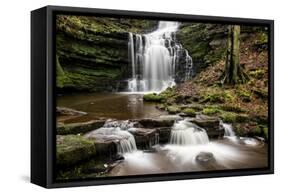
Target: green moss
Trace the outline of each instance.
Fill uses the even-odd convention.
[[[220,112],[220,110],[216,108],[208,107],[210,108],[204,108],[202,112],[203,112],[203,114],[209,115],[213,115]]]
[[[219,116],[221,117],[221,118],[223,122],[230,123],[234,123],[236,120],[236,114],[235,113],[225,112]]]
[[[71,84],[71,80],[69,78],[64,72],[64,71],[59,62],[59,59],[57,55],[56,60],[56,84],[58,88],[63,88],[65,84],[66,85]]]
[[[240,123],[247,122],[250,120],[249,116],[245,114],[237,114],[236,117],[236,122]]]
[[[187,116],[191,117],[195,117],[196,115],[196,113],[194,109],[190,108],[186,108],[181,111]]]
[[[230,102],[233,101],[234,97],[235,96],[231,96],[233,95],[228,91],[223,92],[218,90],[211,90],[206,93],[206,94],[203,98],[203,102],[220,103]]]
[[[172,105],[167,107],[167,111],[171,114],[175,114],[180,112],[182,110],[176,105]]]
[[[238,89],[237,91],[236,91],[238,96],[242,99],[242,101],[246,102],[250,102],[251,100],[251,93],[245,90]]]
[[[67,135],[63,136],[57,136],[57,140],[56,149],[57,150],[56,155],[56,161],[59,166],[70,166],[75,164],[83,160],[89,159],[91,157],[95,155],[95,146],[93,141],[88,140],[85,138],[81,136],[77,135]]]
[[[263,69],[257,69],[253,71],[251,71],[250,70],[249,75],[257,79],[262,79],[266,74],[265,70]]]
[[[236,123],[234,122],[241,123],[246,122],[250,120],[249,116],[245,114],[239,114],[231,112],[222,112],[224,113],[220,114],[220,118],[221,118],[223,122],[230,123]]]
[[[231,112],[242,113],[246,112],[246,110],[241,107],[237,105],[231,105],[223,104],[225,105],[221,105],[220,107],[222,110]]]
[[[164,99],[163,98],[162,96],[155,93],[151,93],[153,94],[145,94],[143,97],[144,100],[147,101],[156,102],[160,102]]]

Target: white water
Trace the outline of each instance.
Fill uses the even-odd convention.
[[[182,145],[191,145],[204,144],[209,143],[209,139],[207,134],[205,130],[190,122],[186,120],[181,120],[183,121],[179,121],[176,123],[174,125],[171,132],[170,142],[171,144]]]
[[[125,130],[123,130],[119,127],[102,127],[90,133],[89,136],[93,136],[97,138],[101,138],[105,140],[116,140],[118,144],[118,153],[122,153],[121,154],[133,152],[137,150],[136,143],[133,135],[129,132]]]
[[[224,127],[225,132],[224,136],[229,137],[235,137],[236,136],[232,126],[231,124],[222,123],[223,129]]]
[[[131,78],[128,83],[128,90],[131,92],[149,92],[147,91],[159,92],[164,90],[175,85],[175,77],[176,71],[179,67],[180,63],[180,59],[186,61],[183,68],[185,72],[184,79],[188,79],[191,75],[192,71],[192,58],[188,55],[188,51],[182,48],[182,45],[176,42],[175,37],[175,33],[179,26],[179,22],[174,22],[160,21],[157,30],[151,33],[143,35],[129,33],[129,41],[128,45],[131,64],[132,70],[132,74]]]

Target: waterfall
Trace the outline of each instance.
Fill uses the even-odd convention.
[[[136,143],[133,135],[129,132],[125,130],[123,130],[119,127],[103,127],[91,132],[91,134],[89,135],[96,137],[96,138],[100,138],[106,140],[106,139],[117,140],[117,145],[118,153],[124,154],[125,153],[132,152],[137,150]]]
[[[174,125],[171,132],[170,142],[171,144],[184,145],[188,145],[205,144],[209,142],[209,139],[207,134],[205,130],[190,122],[186,120],[181,120],[183,121],[179,121],[176,123]]]
[[[230,137],[234,137],[235,135],[235,133],[231,124],[222,123],[222,125],[224,129],[225,133],[224,136]]]
[[[128,83],[128,90],[132,92],[143,92],[150,91],[159,92],[164,90],[167,88],[175,85],[175,81],[177,70],[183,70],[184,72],[183,79],[186,80],[190,78],[192,74],[192,59],[189,55],[187,50],[182,47],[182,45],[177,42],[175,38],[175,34],[179,26],[179,22],[174,22],[160,21],[157,30],[151,33],[143,35],[129,33],[129,41],[128,46],[132,72],[131,78]]]

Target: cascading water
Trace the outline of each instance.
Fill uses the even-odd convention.
[[[118,142],[118,146],[117,148],[119,153],[123,154],[126,153],[133,152],[137,150],[136,143],[133,135],[129,132],[125,130],[123,130],[119,127],[102,127],[90,133],[89,136],[94,136],[97,138],[106,139],[117,140]]]
[[[189,79],[192,73],[192,59],[189,55],[187,50],[183,48],[181,44],[177,43],[175,37],[175,33],[179,26],[179,22],[174,22],[160,21],[157,30],[151,33],[143,35],[129,33],[129,41],[128,45],[131,64],[132,70],[132,77],[129,81],[128,86],[128,90],[131,92],[145,92],[150,91],[159,92],[171,86],[175,85],[175,80],[177,69],[183,69],[184,73],[184,80]],[[184,61],[183,67],[180,67],[182,62]]]
[[[222,123],[222,125],[224,129],[225,133],[224,136],[230,137],[234,137],[235,135],[235,133],[231,124]]]
[[[170,142],[171,144],[182,145],[191,145],[204,144],[209,143],[209,139],[207,134],[205,130],[192,123],[187,120],[181,120],[183,121],[179,121],[176,123],[174,125],[171,132]]]

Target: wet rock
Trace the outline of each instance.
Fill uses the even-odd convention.
[[[142,127],[146,128],[150,128],[165,127],[169,127],[173,126],[174,123],[176,119],[172,118],[168,118],[162,119],[164,118],[160,119],[161,118],[157,119],[144,119],[134,120],[136,121],[142,125]]]
[[[164,144],[169,142],[171,134],[171,127],[159,127],[161,128],[156,128],[157,131],[159,135],[159,143],[160,143]]]
[[[56,112],[57,116],[78,116],[87,115],[87,113],[82,111],[78,111],[70,108],[62,107],[56,107]]]
[[[96,154],[96,156],[100,158],[109,160],[113,160],[117,157],[118,149],[117,147],[118,145],[119,140],[113,137],[109,136],[100,136],[89,133],[90,134],[86,134],[84,137],[90,140],[94,140],[92,141],[95,142]]]
[[[114,140],[110,140],[99,139],[95,140],[96,151],[96,155],[101,158],[113,159],[116,158],[117,152],[118,154],[117,144]]]
[[[140,128],[132,128],[128,130],[130,131],[128,132],[132,133],[135,139],[136,143],[138,149],[146,150],[151,148],[151,147],[157,143],[158,143],[158,134],[156,129]]]
[[[80,162],[88,159],[95,155],[96,153],[95,145],[93,141],[90,141],[85,138],[81,136],[75,135],[57,135],[56,138],[56,147],[57,145],[56,159],[57,165],[60,167],[66,167],[71,166]]]
[[[90,120],[92,121],[78,123],[62,124],[63,123],[58,124],[57,129],[57,134],[60,135],[72,134],[85,133],[99,128],[103,126],[105,122],[105,120]]]
[[[196,157],[196,161],[202,164],[205,164],[210,162],[215,161],[214,155],[210,152],[200,152]]]
[[[207,133],[209,138],[219,138],[223,137],[224,133],[224,129],[222,125],[221,127],[220,121],[219,119],[215,117],[211,117],[203,115],[200,115],[193,119],[190,119],[189,121],[205,129]]]

